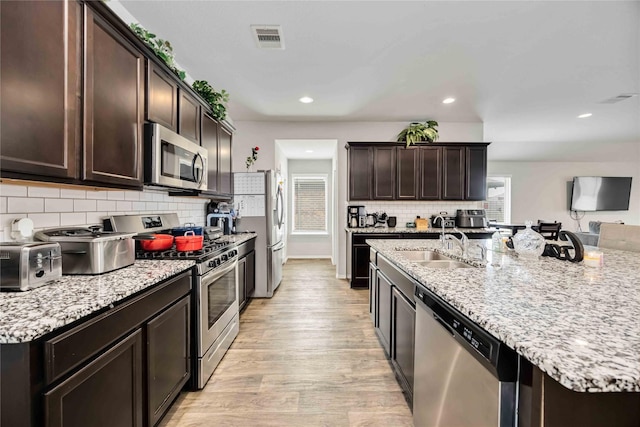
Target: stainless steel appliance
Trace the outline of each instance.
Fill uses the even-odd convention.
[[[483,330],[423,286],[418,284],[415,291],[416,311],[414,393],[413,407],[414,425],[422,427],[450,426],[463,427],[510,427],[516,425],[516,386],[518,359],[514,351]]]
[[[242,229],[257,232],[256,247],[256,280],[254,297],[272,297],[282,278],[282,267],[283,261],[285,220],[284,197],[281,177],[274,170],[268,170],[255,173],[234,173],[234,202],[235,208],[242,220]]]
[[[487,227],[487,223],[486,214],[484,209],[478,209],[464,210],[458,209],[456,216],[456,226],[460,228],[483,228]]]
[[[47,229],[36,232],[34,236],[36,240],[48,242],[56,242],[60,244],[62,256],[62,274],[72,275],[77,274],[84,274],[93,275],[105,273],[132,265],[135,260],[135,245],[133,239],[134,233],[104,231],[99,227],[69,227]]]
[[[136,259],[191,259],[196,261],[194,273],[195,341],[194,372],[192,383],[194,388],[201,389],[205,386],[209,378],[239,332],[239,325],[237,257],[237,250],[227,242],[219,240],[221,230],[207,226],[202,250],[188,252],[179,252],[174,249],[158,252],[136,251]],[[105,228],[122,231],[126,230],[138,233],[148,233],[165,232],[180,223],[176,213],[168,214],[112,216],[105,220]]]
[[[347,223],[348,227],[353,228],[361,228],[366,226],[366,210],[365,206],[359,205],[350,205],[347,209]]]
[[[61,249],[59,243],[49,243],[39,242],[31,243],[1,242],[0,247],[0,290],[26,291],[43,285],[48,282],[59,278],[62,274],[62,262]]]
[[[437,228],[441,228],[443,223],[445,228],[452,228],[456,227],[456,216],[448,216],[447,213],[436,215],[431,215],[431,221],[432,227]]]
[[[207,150],[199,145],[156,123],[145,124],[145,184],[184,189],[207,190],[207,173],[208,163]]]

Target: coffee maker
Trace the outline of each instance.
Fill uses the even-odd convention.
[[[206,225],[209,226],[219,227],[224,235],[235,234],[237,222],[239,218],[235,210],[231,206],[224,202],[217,202],[211,201],[207,207]]]
[[[365,206],[361,206],[349,205],[348,208],[347,223],[348,227],[353,228],[362,228],[366,227],[366,218],[367,220],[366,210]]]

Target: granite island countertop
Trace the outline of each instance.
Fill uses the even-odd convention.
[[[359,228],[345,227],[345,231],[352,233],[370,233],[368,234],[387,233],[391,234],[398,233],[430,233],[437,234],[441,233],[441,228],[430,227],[428,228],[410,228],[397,226],[395,227],[373,227]],[[466,234],[485,233],[492,233],[498,230],[494,228],[460,228],[458,229]],[[450,233],[455,232],[453,228],[445,228],[445,233]]]
[[[501,266],[477,264],[481,267],[446,270],[423,267],[402,257],[399,250],[434,250],[450,255],[448,251],[440,250],[439,241],[424,240],[367,240],[368,244],[398,267],[414,278],[481,327],[516,351],[565,387],[578,392],[597,392],[640,391],[640,265],[637,253],[607,249],[601,249],[604,254],[604,268],[592,268],[576,263],[545,257],[529,260],[506,254],[499,257]]]
[[[0,292],[0,344],[19,343],[32,341],[52,331],[109,306],[123,299],[193,267],[196,262],[189,260],[138,260],[131,266],[100,275],[68,275],[35,289],[23,292]]]

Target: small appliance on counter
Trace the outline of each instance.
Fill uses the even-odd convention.
[[[60,278],[62,274],[62,261],[61,248],[58,243],[32,242],[28,243],[8,242],[1,242],[0,247],[0,291],[26,291],[43,285],[50,281]]]
[[[79,274],[97,275],[105,273],[132,265],[135,260],[135,245],[133,237],[136,233],[102,231],[100,226],[88,227],[90,228],[79,227],[57,228],[47,229],[36,232],[34,236],[36,240],[47,242],[56,242],[60,244],[62,255],[62,274],[68,275]]]
[[[223,232],[224,235],[235,234],[238,217],[235,210],[225,202],[217,202],[211,201],[207,207],[206,225],[220,228]]]
[[[363,228],[367,226],[367,217],[366,210],[365,206],[357,205],[348,205],[347,223],[350,228]]]
[[[464,210],[458,209],[456,217],[456,226],[460,228],[486,228],[487,226],[486,214],[484,209],[476,209]]]
[[[431,221],[432,227],[437,228],[442,228],[444,223],[444,228],[452,228],[456,227],[456,216],[452,216],[445,212],[441,212],[437,215],[432,215],[430,219]]]

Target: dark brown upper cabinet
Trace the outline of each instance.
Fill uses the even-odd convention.
[[[465,197],[466,200],[485,200],[486,198],[487,155],[487,146],[469,146],[465,148],[466,162],[466,179],[465,186],[466,190]]]
[[[397,173],[396,198],[399,200],[414,200],[418,198],[418,187],[420,182],[418,178],[420,149],[415,147],[411,149],[397,149],[396,153],[397,161]]]
[[[146,118],[148,121],[158,123],[178,133],[178,85],[176,79],[152,61],[148,61],[147,72],[147,93]]]
[[[373,200],[395,200],[396,170],[396,147],[373,147]]]
[[[207,149],[208,155],[208,190],[201,192],[205,196],[209,196],[221,199],[227,199],[231,197],[233,189],[232,159],[231,155],[232,147],[232,133],[230,129],[207,114],[202,114],[202,121],[201,146]]]
[[[0,71],[1,75],[0,92],[1,139],[0,166],[3,176],[36,178],[30,175],[73,179],[78,176],[77,156],[80,148],[80,44],[81,6],[75,1],[59,2],[0,1],[0,22],[2,46],[0,50]]]
[[[419,171],[418,175],[419,199],[424,200],[440,200],[442,192],[442,147],[427,146],[419,147]]]
[[[142,174],[144,91],[144,56],[105,20],[85,5],[85,28],[86,34],[85,49],[84,108],[84,165],[82,179],[91,181],[136,187],[142,187]]]
[[[465,170],[465,147],[442,147],[443,165],[443,177],[442,200],[464,200]]]
[[[79,184],[102,185],[109,187],[142,188],[142,133],[144,98],[143,75],[144,55],[108,22],[94,11],[92,3],[71,1],[65,2],[4,2],[0,3],[2,20],[2,175],[7,177]]]
[[[407,147],[402,144],[383,142],[356,142],[347,144],[348,153],[349,179],[349,200],[484,200],[486,195],[486,173],[487,169],[486,156],[488,143],[437,143],[419,144]]]
[[[349,196],[349,200],[372,200],[373,154],[373,147],[369,146],[350,146],[348,153]]]
[[[192,96],[183,90],[179,90],[179,122],[178,133],[196,143],[200,144],[201,130],[201,116],[200,103]]]

